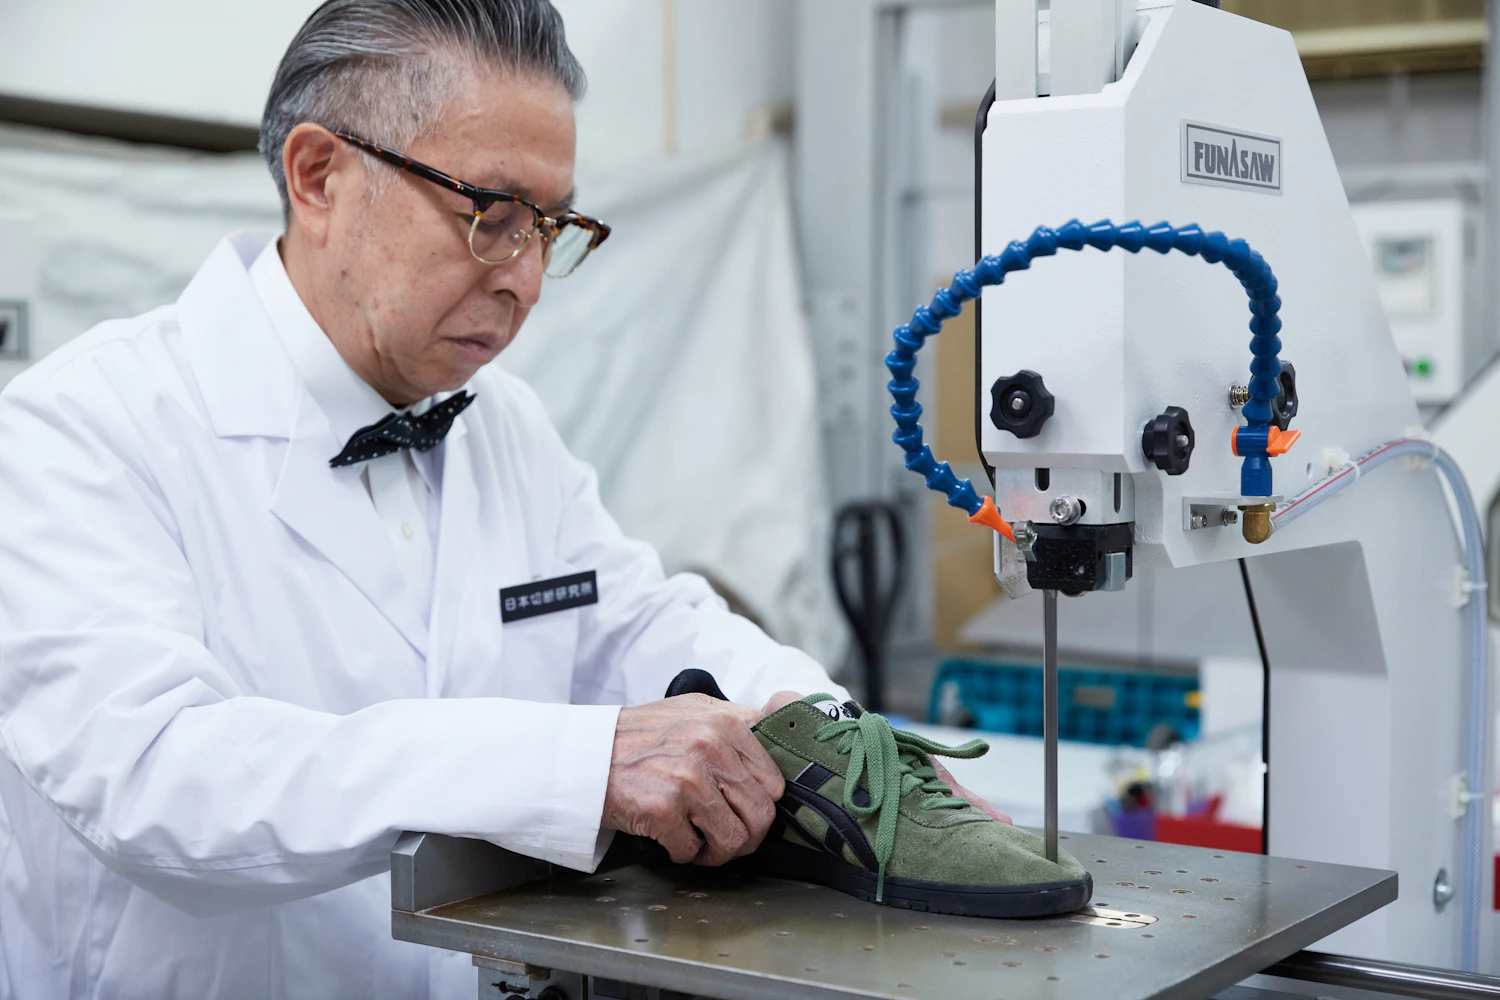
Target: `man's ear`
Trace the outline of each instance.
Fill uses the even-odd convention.
[[[330,233],[332,211],[337,200],[353,191],[362,190],[363,178],[357,179],[358,186],[350,184],[351,173],[358,171],[353,150],[322,126],[310,123],[300,123],[292,130],[283,147],[282,156],[291,216],[317,246],[324,246]]]

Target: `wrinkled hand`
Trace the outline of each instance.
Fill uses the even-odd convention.
[[[784,790],[783,774],[748,728],[762,717],[759,710],[692,693],[619,711],[603,814],[603,827],[648,837],[664,846],[674,862],[717,866],[756,850],[775,817],[775,804]]]
[[[1011,817],[1001,812],[984,799],[958,783],[944,765],[937,758],[932,758],[932,764],[938,778],[945,782],[956,795],[967,800],[977,808],[997,821],[1008,824],[1012,822]]]

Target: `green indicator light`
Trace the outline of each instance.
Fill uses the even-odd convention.
[[[1416,361],[1414,368],[1416,374],[1423,377],[1431,376],[1432,372],[1432,364],[1430,360],[1423,358]]]

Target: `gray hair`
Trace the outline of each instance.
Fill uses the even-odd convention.
[[[585,90],[584,72],[567,45],[562,19],[549,0],[328,0],[309,17],[288,47],[271,85],[257,145],[271,172],[286,214],[290,207],[281,153],[289,134],[300,123],[313,122],[400,149],[434,130],[469,65],[489,66],[554,78],[576,102]]]

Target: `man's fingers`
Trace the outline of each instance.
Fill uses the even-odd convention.
[[[779,800],[784,790],[785,779],[779,767],[752,732],[732,733],[728,741],[729,747],[738,757],[743,766],[773,801]]]
[[[763,717],[763,713],[758,709],[752,706],[733,703],[719,702],[717,704],[731,712],[748,726],[756,724]]]
[[[763,714],[768,716],[789,704],[800,699],[803,696],[796,692],[783,690],[772,695],[763,709]]]
[[[721,782],[720,790],[725,800],[747,830],[748,838],[739,851],[739,856],[748,855],[758,849],[776,816],[776,806],[762,785],[747,774],[742,780]]]
[[[749,831],[726,801],[719,788],[715,787],[705,790],[707,794],[691,808],[689,814],[693,824],[703,833],[703,845],[690,860],[697,864],[717,866],[740,856],[745,845],[750,839]]]

